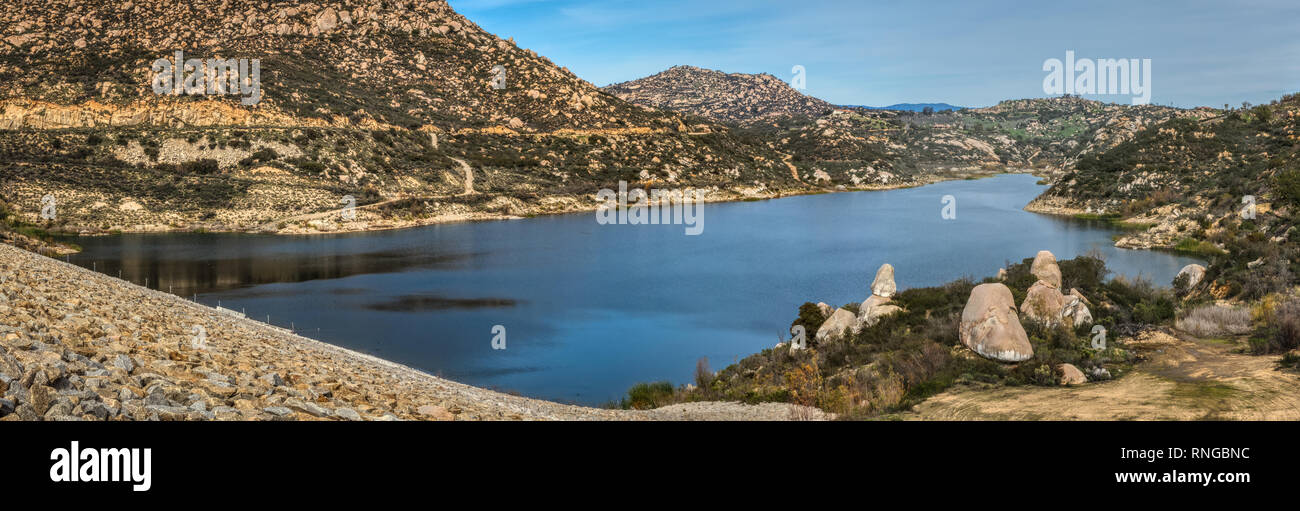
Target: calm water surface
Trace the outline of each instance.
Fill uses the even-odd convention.
[[[894,265],[899,288],[938,285],[967,275],[979,279],[1046,248],[1063,260],[1097,249],[1115,274],[1148,277],[1166,286],[1183,265],[1198,261],[1165,253],[1114,249],[1107,227],[1024,212],[1021,208],[1045,189],[1030,175],[1005,175],[981,180],[948,182],[912,189],[805,196],[758,202],[704,205],[702,235],[686,236],[682,225],[598,225],[592,213],[503,221],[440,225],[386,232],[306,236],[210,234],[139,234],[77,239],[85,250],[71,261],[141,284],[237,310],[312,337],[466,383],[555,400],[597,405],[619,397],[632,383],[656,380],[690,382],[696,359],[707,356],[715,370],[777,343],[804,301],[823,301],[836,305],[864,300],[876,268],[885,261]],[[957,219],[943,220],[940,214],[945,194],[957,198]],[[506,327],[507,350],[492,350],[493,325]]]

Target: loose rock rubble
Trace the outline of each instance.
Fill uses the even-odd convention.
[[[791,405],[750,406],[737,403],[693,403],[689,406],[642,411],[596,409],[512,396],[451,382],[396,364],[299,336],[253,320],[231,316],[172,295],[151,290],[0,243],[0,420],[471,420],[787,420],[795,416],[825,418],[830,416]]]

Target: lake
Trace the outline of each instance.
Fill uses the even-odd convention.
[[[232,309],[310,337],[397,362],[457,381],[544,399],[597,405],[619,398],[633,383],[660,380],[689,383],[698,358],[706,356],[715,370],[779,342],[804,301],[838,304],[863,301],[878,266],[893,263],[899,288],[938,285],[967,275],[978,280],[1045,248],[1063,260],[1095,250],[1102,253],[1114,274],[1146,277],[1167,286],[1181,267],[1197,260],[1168,253],[1115,249],[1107,225],[1028,213],[1021,208],[1046,188],[1030,175],[1010,174],[977,180],[954,181],[907,189],[800,196],[764,201],[702,205],[699,235],[687,236],[682,225],[599,225],[593,213],[486,222],[449,224],[381,232],[302,236],[238,234],[130,234],[76,239],[85,251],[70,258],[74,263],[157,289]],[[506,350],[493,349],[494,326],[504,328]],[[955,218],[943,219],[944,196],[955,198]]]

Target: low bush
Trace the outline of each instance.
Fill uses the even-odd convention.
[[[192,174],[205,175],[218,173],[219,165],[216,159],[198,159],[183,163],[181,166],[181,171]]]
[[[673,403],[675,390],[672,384],[666,381],[649,383],[640,383],[633,386],[628,392],[628,396],[620,402],[619,407],[625,409],[651,409]]]

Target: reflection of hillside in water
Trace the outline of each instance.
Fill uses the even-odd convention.
[[[179,255],[173,257],[154,249],[133,250],[124,246],[119,258],[97,259],[73,256],[71,262],[113,276],[117,276],[137,284],[183,296],[214,292],[273,283],[289,283],[348,277],[353,275],[398,272],[415,268],[449,270],[463,267],[475,255],[466,253],[432,254],[415,250],[395,250],[371,252],[336,253],[305,251],[282,253],[270,258],[266,254],[252,255],[257,250],[248,250],[250,255],[227,257],[223,254],[198,258]]]

